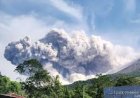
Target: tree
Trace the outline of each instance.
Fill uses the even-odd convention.
[[[9,92],[9,88],[10,80],[8,77],[2,76],[0,78],[0,93],[8,93]]]
[[[59,78],[58,76],[54,77],[50,76],[50,75],[47,71],[43,69],[43,67],[40,62],[34,59],[32,59],[27,61],[26,61],[21,64],[20,64],[16,67],[16,71],[17,71],[21,74],[27,74],[28,76],[28,77],[25,82],[21,83],[23,84],[23,87],[28,95],[29,98],[38,98],[39,95],[40,97],[41,98],[45,98],[43,97],[47,98],[48,95],[48,98],[52,98],[50,97],[53,96],[53,98],[57,98],[57,96],[61,96],[63,95],[62,92],[62,87],[60,81],[59,83]]]
[[[14,92],[19,93],[21,90],[21,84],[17,83],[19,82],[11,81],[9,84],[9,90],[10,92]]]
[[[11,81],[8,77],[0,75],[0,94],[14,93],[15,93],[19,94],[20,92],[21,90],[22,92],[21,85],[21,84],[17,82],[13,81]]]
[[[33,59],[25,61],[17,66],[15,70],[21,74],[27,75],[30,76],[34,75],[35,73],[41,70],[43,70],[43,67],[40,62],[35,59]]]
[[[116,82],[115,86],[121,86],[132,85],[136,85],[138,83],[136,79],[133,77],[121,76],[123,77],[119,77]]]

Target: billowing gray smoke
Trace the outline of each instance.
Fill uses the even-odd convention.
[[[88,37],[84,32],[76,32],[72,34],[69,34],[62,30],[55,29],[55,30],[50,31],[45,37],[36,42],[31,42],[31,40],[27,37],[19,41],[15,42],[9,43],[5,50],[5,54],[4,55],[7,60],[11,61],[12,64],[17,65],[22,62],[26,60],[32,59],[36,59],[40,61],[44,66],[44,68],[48,70],[51,74],[51,75],[55,75],[59,74],[62,82],[67,81],[72,82],[78,80],[86,79],[91,77],[98,73],[105,73],[112,69],[117,68],[130,62],[135,59],[137,55],[132,48],[128,47],[123,47],[118,45],[114,45],[111,43],[102,39],[101,37],[97,36],[92,36]]]

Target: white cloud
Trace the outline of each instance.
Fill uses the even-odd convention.
[[[130,20],[130,23],[139,24],[140,22],[140,14],[136,14],[135,17]]]
[[[45,17],[47,18],[46,21],[38,18],[33,15],[26,15],[14,16],[4,13],[1,12],[0,15],[0,50],[0,60],[1,58],[0,66],[0,70],[2,73],[2,74],[6,75],[15,80],[19,75],[17,73],[13,72],[15,68],[15,66],[13,66],[7,61],[6,60],[3,55],[4,55],[4,50],[7,44],[12,41],[16,41],[23,37],[27,36],[31,37],[33,42],[41,38],[46,35],[46,34],[50,29],[51,28],[55,28],[55,27],[59,28],[63,28],[62,27],[70,31],[72,27],[74,29],[80,28],[78,29],[82,28],[77,26],[71,26],[68,22],[67,24],[63,21],[56,19],[52,17]],[[8,67],[5,67],[6,66]]]
[[[41,21],[32,16],[18,16],[14,17],[3,13],[3,15],[1,12],[0,17],[0,61],[1,59],[0,66],[0,72],[5,75],[9,77],[13,80],[16,80],[17,77],[21,77],[21,75],[20,75],[15,72],[13,72],[15,68],[15,66],[14,66],[4,58],[4,51],[6,46],[9,42],[18,40],[23,36],[27,36],[27,35],[33,38],[34,41],[38,39],[39,38],[40,38],[45,35],[49,28],[49,27],[47,28],[45,24]]]
[[[136,0],[124,0],[124,6],[125,4],[124,8],[127,13],[131,13],[131,14],[135,12],[136,8]]]
[[[51,31],[44,37],[37,42],[33,43],[28,39],[30,38],[25,38],[19,41],[15,42],[9,43],[5,50],[5,54],[4,55],[6,59],[17,65],[23,62],[23,61],[31,59],[31,58],[39,60],[49,71],[53,75],[59,74],[61,76],[61,80],[65,79],[66,80],[70,82],[74,82],[74,81],[86,79],[91,78],[95,75],[99,73],[104,73],[108,71],[113,69],[117,69],[122,67],[138,58],[140,55],[139,53],[135,52],[133,48],[124,46],[116,45],[114,45],[110,42],[102,39],[101,37],[97,36],[93,36],[89,37],[83,32],[77,32],[74,34],[70,34],[61,29],[56,29]],[[52,66],[47,66],[50,65]]]
[[[64,0],[50,0],[52,5],[58,9],[72,16],[73,16],[78,19],[81,20],[83,15],[82,14],[82,10],[80,8],[68,5]]]
[[[0,20],[1,21],[0,24],[0,30],[1,40],[3,41],[16,40],[20,38],[22,36],[34,36],[33,39],[33,40],[37,39],[41,37],[47,32],[49,28],[47,28],[43,21],[41,21],[32,16],[17,16],[15,17],[7,15],[0,15],[1,19]],[[9,37],[10,35],[10,39]]]
[[[5,75],[9,77],[11,78],[9,79],[16,80],[18,81],[18,77],[19,78],[23,80],[25,80],[26,76],[21,75],[16,72],[14,72],[15,68],[15,66],[13,65],[8,61],[4,58],[4,55],[5,45],[3,42],[2,44],[0,40],[0,73],[1,71],[2,75]]]

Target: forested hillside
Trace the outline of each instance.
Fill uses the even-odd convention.
[[[62,85],[59,80],[59,76],[53,77],[51,77],[49,73],[45,70],[43,69],[41,64],[36,60],[28,60],[30,61],[26,61],[18,66],[17,65],[16,71],[20,73],[20,74],[24,74],[28,72],[29,77],[26,80],[26,81],[18,83],[16,82],[10,81],[10,79],[6,77],[1,75],[0,78],[0,93],[3,94],[11,93],[16,93],[24,96],[28,98],[103,98],[103,89],[106,87],[118,86],[131,85],[140,85],[140,76],[136,75],[131,75],[131,76],[123,74],[105,75],[100,75],[102,74],[97,75],[97,78],[95,78],[85,81],[79,81],[69,85]]]

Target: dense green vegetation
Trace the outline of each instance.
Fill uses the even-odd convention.
[[[18,94],[22,94],[22,88],[21,84],[15,81],[10,81],[10,79],[8,77],[4,76],[3,77],[0,73],[0,94],[2,94],[13,93],[13,92]]]
[[[59,81],[59,76],[53,77],[51,77],[47,71],[43,69],[43,66],[36,60],[28,60],[30,61],[26,61],[18,66],[17,65],[16,71],[20,73],[21,74],[28,74],[29,77],[26,80],[26,81],[20,83],[10,81],[9,78],[8,78],[4,76],[0,76],[0,93],[5,93],[14,92],[20,94],[22,94],[19,92],[25,92],[24,95],[28,98],[103,98],[103,89],[106,87],[118,86],[131,85],[140,85],[140,77],[137,75],[130,75],[132,76],[120,74],[114,75],[100,75],[102,74],[97,75],[98,78],[91,79],[86,81],[79,81],[72,84],[63,86]]]

